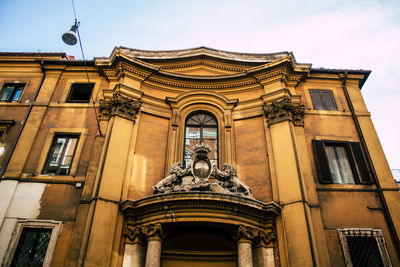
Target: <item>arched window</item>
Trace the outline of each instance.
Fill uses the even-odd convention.
[[[206,144],[210,146],[211,150],[209,154],[209,159],[214,161],[218,164],[218,125],[217,121],[214,116],[207,112],[203,111],[199,111],[191,114],[186,118],[185,125],[184,154],[184,167],[188,166],[192,156],[194,152],[192,147],[196,144]]]

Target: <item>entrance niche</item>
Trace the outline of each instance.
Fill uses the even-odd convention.
[[[223,267],[233,267],[237,266],[237,245],[232,235],[233,231],[232,225],[220,224],[192,223],[178,223],[174,224],[165,224],[168,234],[163,241],[161,257],[161,267],[185,267],[190,265],[192,267],[204,267],[208,266]]]

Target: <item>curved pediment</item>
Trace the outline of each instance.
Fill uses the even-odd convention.
[[[203,47],[182,50],[160,51],[153,51],[133,49],[122,47],[115,47],[110,57],[100,58],[95,58],[95,65],[108,77],[121,77],[127,73],[139,81],[145,81],[154,85],[169,88],[174,88],[179,87],[191,89],[215,89],[232,88],[253,86],[263,82],[265,80],[277,79],[297,83],[308,73],[311,66],[310,64],[298,64],[291,52],[284,52],[264,54],[230,52]]]

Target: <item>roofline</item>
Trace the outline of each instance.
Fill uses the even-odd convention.
[[[359,85],[360,89],[361,91],[361,89],[365,83],[372,71],[370,70],[364,70],[360,69],[356,70],[352,69],[337,69],[317,68],[311,68],[310,71],[310,73],[321,73],[338,74],[344,74],[346,71],[348,75],[349,74],[360,74],[364,75],[364,78],[359,81]]]
[[[67,54],[63,52],[0,52],[0,56],[35,56],[40,57],[59,56],[64,58],[68,58]]]
[[[242,62],[255,62],[264,63],[274,61],[280,58],[289,56],[292,52],[283,51],[285,52],[269,53],[251,53],[233,52],[220,50],[203,46],[198,47],[194,48],[175,50],[144,50],[128,48],[128,47],[119,46],[114,48],[111,54],[108,59],[114,58],[117,53],[125,53],[125,54],[138,59],[174,59],[191,57],[199,55],[208,55],[216,58],[227,59]],[[107,57],[94,58],[97,60],[107,59]]]

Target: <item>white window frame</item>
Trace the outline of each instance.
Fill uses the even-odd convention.
[[[52,229],[52,230],[49,242],[43,263],[43,267],[50,267],[53,256],[55,249],[58,237],[61,231],[62,225],[61,221],[45,220],[36,220],[22,219],[18,219],[8,248],[2,266],[10,266],[13,260],[23,228],[41,228]]]
[[[382,261],[385,267],[392,267],[390,259],[386,246],[382,231],[381,229],[363,228],[347,228],[343,229],[337,229],[345,261],[346,267],[353,267],[352,260],[351,262],[350,252],[347,241],[347,237],[375,237]]]

